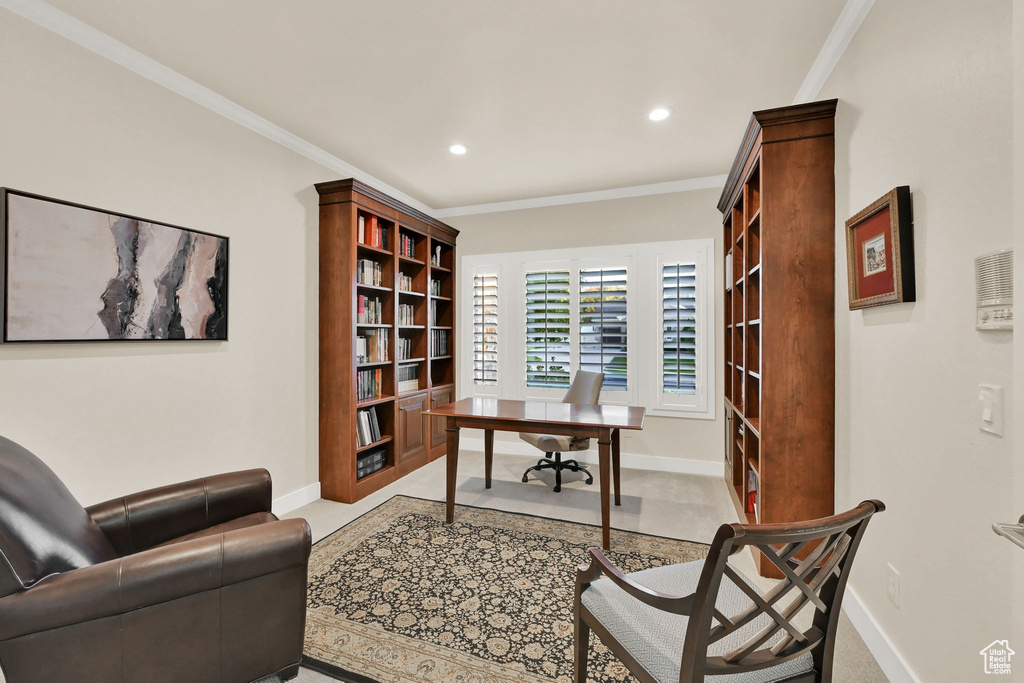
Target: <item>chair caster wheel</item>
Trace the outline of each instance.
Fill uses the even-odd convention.
[[[524,483],[528,483],[528,478],[529,477],[525,476],[522,478],[522,482]]]
[[[561,491],[561,487],[559,486],[557,486],[553,489],[556,493]]]
[[[593,483],[593,479],[591,478],[585,481],[587,482],[584,482],[588,485],[592,485]]]

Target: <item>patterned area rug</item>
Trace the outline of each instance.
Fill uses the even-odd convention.
[[[457,505],[454,525],[444,525],[444,503],[396,496],[315,545],[310,560],[310,579],[304,664],[341,680],[396,682],[572,682],[572,604],[577,566],[587,563],[587,548],[601,545],[599,527]],[[610,559],[626,572],[704,558],[707,545],[612,530]],[[591,680],[606,682],[630,679],[626,670],[595,637],[591,637]]]

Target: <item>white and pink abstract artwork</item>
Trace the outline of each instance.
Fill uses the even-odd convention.
[[[14,342],[113,340],[227,340],[227,294],[228,238],[10,190],[2,190],[3,226],[3,341]]]

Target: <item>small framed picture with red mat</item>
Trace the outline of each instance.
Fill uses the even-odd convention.
[[[913,225],[910,188],[906,186],[898,186],[846,221],[847,257],[849,285],[849,307],[853,310],[899,302],[911,302],[916,300],[914,268]]]

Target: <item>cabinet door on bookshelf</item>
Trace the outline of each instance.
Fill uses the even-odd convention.
[[[446,447],[446,424],[444,419],[440,418],[432,418],[430,422],[430,444],[431,448],[442,447]],[[431,393],[431,408],[432,410],[444,405],[451,403],[453,399],[454,388],[450,386],[433,390]]]
[[[398,436],[399,440],[398,457],[400,463],[426,454],[426,443],[422,415],[427,409],[427,392],[400,399],[398,407],[399,423]]]

